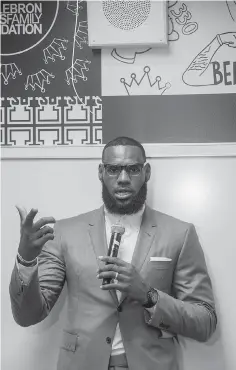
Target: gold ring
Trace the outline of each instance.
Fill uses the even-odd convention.
[[[115,275],[115,280],[119,279],[118,278],[119,273],[117,271]]]

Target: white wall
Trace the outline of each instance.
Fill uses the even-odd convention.
[[[182,340],[184,365],[182,370],[236,370],[235,337],[236,319],[235,310],[236,300],[234,292],[236,249],[235,224],[236,216],[236,158],[231,157],[216,158],[157,158],[150,161],[152,165],[152,176],[149,186],[148,203],[155,208],[195,224],[205,253],[215,292],[219,322],[217,331],[207,345],[188,340]],[[3,160],[2,165],[2,305],[2,370],[16,369],[21,370],[55,370],[62,326],[65,313],[65,290],[47,320],[33,327],[25,328],[18,327],[12,317],[8,289],[10,277],[19,241],[19,218],[14,204],[21,204],[28,208],[39,207],[39,217],[52,215],[57,218],[68,217],[97,207],[101,205],[100,184],[97,178],[97,170],[98,160],[59,159],[51,160]]]

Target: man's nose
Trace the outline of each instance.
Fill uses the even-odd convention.
[[[130,181],[130,177],[126,171],[124,170],[126,169],[122,169],[117,180],[118,183],[129,183]]]

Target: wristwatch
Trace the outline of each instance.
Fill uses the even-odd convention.
[[[147,308],[151,308],[152,307],[157,303],[158,299],[158,291],[155,289],[151,287],[150,288],[147,293],[147,298],[145,302],[143,303],[143,307]]]

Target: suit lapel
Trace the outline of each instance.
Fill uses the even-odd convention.
[[[146,259],[152,245],[153,240],[157,230],[157,225],[153,210],[146,206],[145,209],[143,216],[139,234],[137,242],[135,248],[131,263],[135,266],[138,271],[140,271]],[[124,300],[127,296],[127,294],[126,293],[122,293],[120,301],[120,306]]]
[[[107,246],[106,233],[104,216],[103,207],[102,207],[96,211],[93,218],[89,223],[90,229],[89,227],[89,232],[92,243],[93,248],[96,255],[96,257],[103,256],[107,255]]]
[[[97,212],[89,223],[90,229],[89,227],[89,232],[92,244],[95,254],[97,258],[100,256],[106,256],[108,251],[108,247],[106,235],[105,219],[104,214],[104,210],[103,205]],[[117,307],[118,305],[118,299],[115,291],[113,290],[108,290],[111,295],[116,305]],[[99,267],[103,266],[104,262],[100,262],[97,259],[98,263],[98,267]]]

